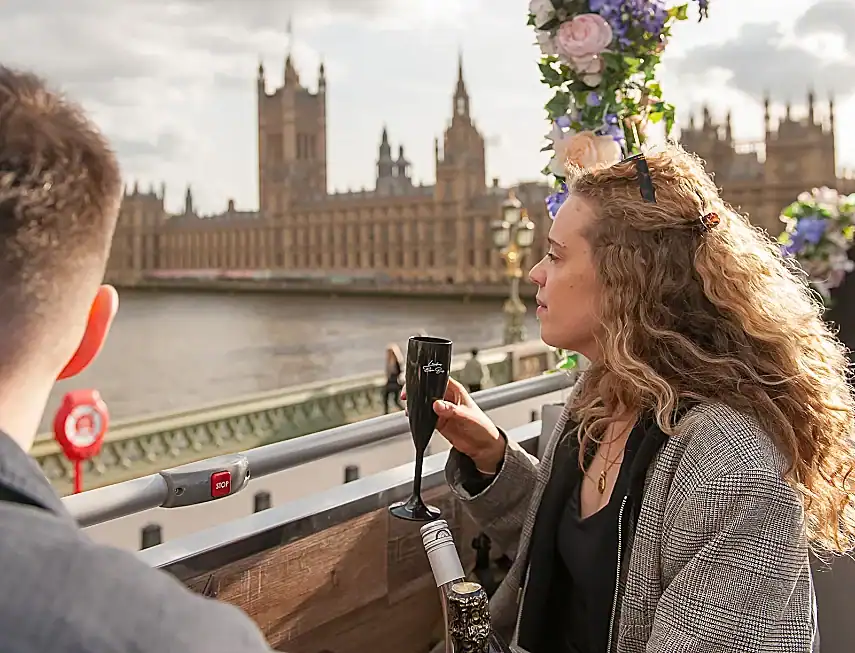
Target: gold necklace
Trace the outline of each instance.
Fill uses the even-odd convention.
[[[607,482],[608,474],[611,470],[619,461],[622,457],[622,452],[620,452],[616,458],[610,461],[608,458],[608,449],[604,457],[606,460],[606,464],[598,477],[597,486],[598,491],[601,495],[604,494],[607,486]],[[609,444],[609,450],[611,446],[611,441]]]
[[[608,441],[607,450],[604,456],[606,462],[597,479],[597,489],[600,495],[604,494],[607,486],[608,474],[615,465],[622,459],[624,452],[623,448],[619,451],[617,456],[613,460],[609,460],[609,455],[612,445],[617,438],[613,438]],[[623,433],[618,437],[623,437]],[[602,446],[602,441],[599,446]]]

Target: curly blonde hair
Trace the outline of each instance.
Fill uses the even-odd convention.
[[[587,437],[597,440],[618,414],[652,409],[663,432],[673,433],[675,410],[681,400],[724,403],[757,419],[791,463],[786,478],[804,499],[807,534],[815,550],[846,552],[855,546],[855,518],[850,474],[855,466],[852,437],[855,402],[847,380],[848,354],[823,320],[823,308],[796,268],[782,258],[776,244],[723,201],[700,160],[674,145],[645,156],[656,191],[655,204],[642,199],[635,164],[628,162],[597,170],[571,170],[568,175],[569,192],[588,201],[597,215],[586,234],[602,288],[600,348],[603,357],[592,365],[573,407]],[[720,217],[719,226],[705,231],[699,218],[712,211]]]

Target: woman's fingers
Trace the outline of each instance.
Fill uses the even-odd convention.
[[[443,397],[445,401],[455,404],[461,404],[468,403],[469,396],[463,385],[450,377]],[[402,401],[406,401],[407,397],[407,390],[405,386],[401,391],[400,398]]]

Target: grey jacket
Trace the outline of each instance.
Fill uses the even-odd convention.
[[[79,528],[33,460],[5,434],[0,432],[0,611],[0,652],[5,653],[258,653],[271,651],[255,623],[238,608],[194,594],[172,576],[146,566],[135,555],[93,543]]]
[[[625,584],[616,591],[610,650],[618,653],[809,653],[818,647],[815,605],[800,496],[784,480],[785,459],[756,421],[719,403],[695,406],[677,423],[675,435],[667,439],[648,470],[642,504],[631,546]],[[568,422],[572,393],[540,461],[509,441],[502,468],[489,487],[473,497],[462,486],[464,465],[459,452],[452,450],[446,469],[447,482],[482,529],[514,559],[514,564],[490,602],[494,626],[520,652],[517,629],[527,573],[526,562],[537,510],[548,480],[556,448]]]

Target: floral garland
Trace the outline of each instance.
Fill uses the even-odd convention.
[[[547,137],[549,144],[542,150],[554,153],[544,173],[552,176],[555,191],[546,201],[552,218],[566,198],[565,167],[568,161],[583,167],[608,166],[637,151],[644,140],[644,127],[649,123],[664,121],[666,132],[670,132],[675,120],[674,107],[665,101],[656,76],[658,65],[675,21],[688,19],[688,3],[668,8],[665,0],[530,0],[529,25],[533,26],[542,55],[539,65],[543,83],[554,90],[554,96],[545,106],[552,128]],[[709,0],[695,0],[699,4],[701,20],[707,16]]]
[[[528,24],[533,27],[542,55],[539,65],[543,83],[555,91],[545,108],[552,127],[544,151],[552,151],[552,159],[542,172],[550,176],[554,192],[547,197],[546,203],[550,216],[554,217],[567,196],[565,177],[566,163],[571,162],[582,167],[609,166],[638,151],[644,140],[646,124],[664,122],[666,133],[670,133],[675,121],[675,108],[663,99],[663,92],[655,74],[674,22],[688,19],[688,3],[668,7],[665,0],[530,0]],[[559,360],[556,370],[569,371],[580,365],[578,355],[571,351],[555,350]],[[709,0],[695,0],[699,6],[701,20],[708,16]]]
[[[810,285],[820,293],[827,306],[830,306],[830,291],[841,284],[846,274],[855,268],[855,264],[849,259],[849,251],[855,239],[855,194],[846,196],[840,194],[835,190],[824,187],[800,194],[798,199],[783,210],[780,218],[785,224],[785,230],[779,238],[782,254],[797,261],[805,272]]]

